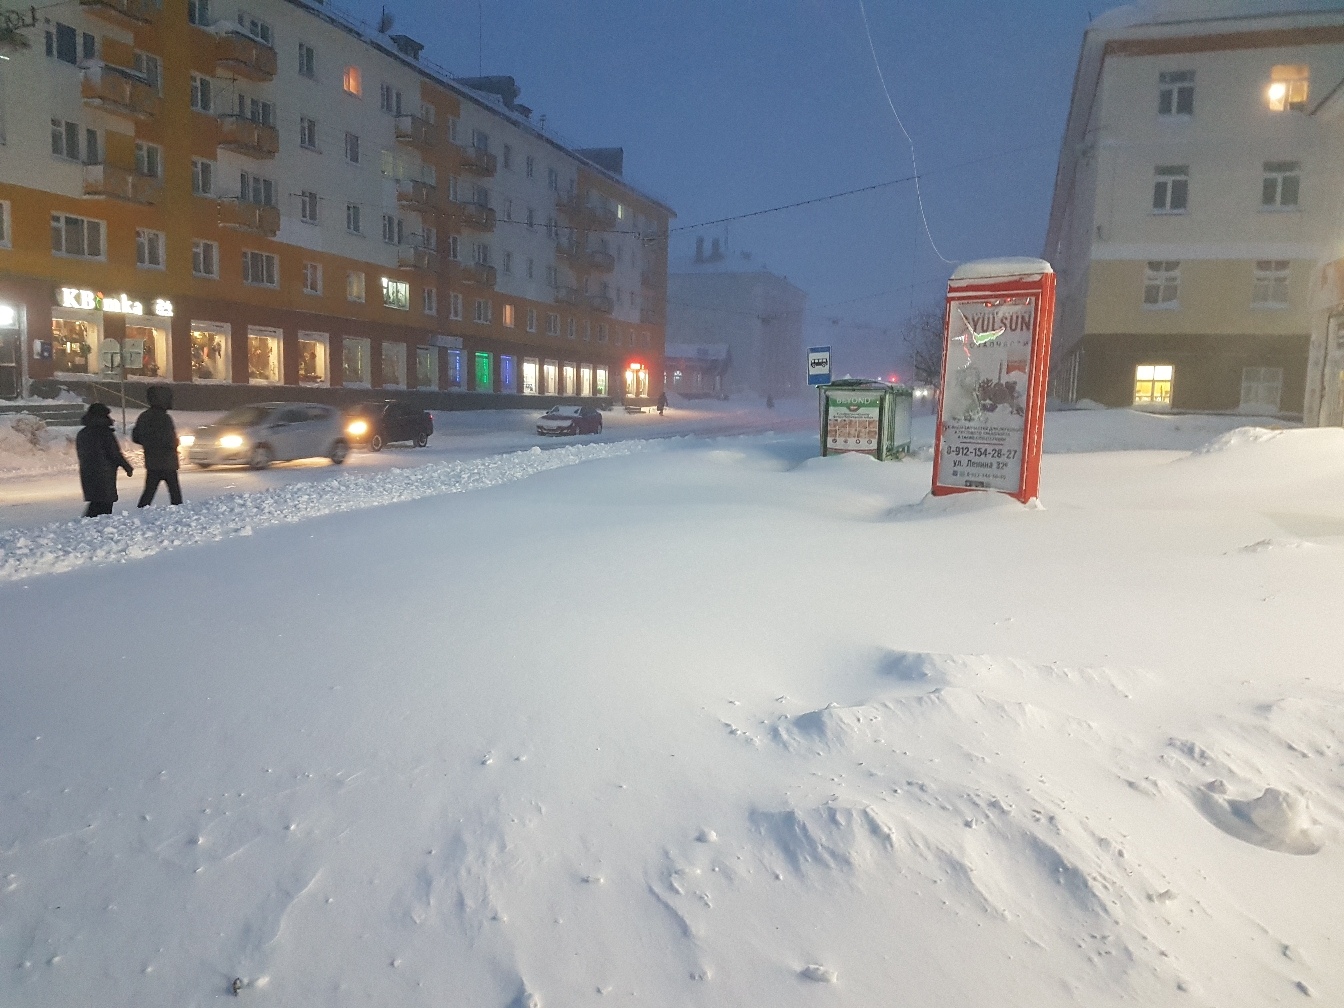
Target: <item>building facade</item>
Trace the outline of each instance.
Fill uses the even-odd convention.
[[[315,0],[255,0],[242,9],[217,0],[80,0],[38,12],[0,59],[0,398],[62,385],[93,394],[108,378],[172,383],[182,407],[213,408],[259,398],[349,400],[380,390],[439,408],[515,404],[524,396],[654,400],[662,365],[669,209],[622,180],[620,150],[575,151],[533,125],[511,78],[455,79],[419,58],[421,46],[407,36],[382,34]]]
[[[1084,37],[1058,169],[1045,252],[1059,277],[1051,382],[1053,396],[1064,401],[1093,400],[1109,406],[1301,416],[1308,396],[1308,347],[1321,322],[1322,266],[1336,257],[1341,225],[1340,82],[1344,77],[1344,3],[1245,3],[1234,8],[1184,0],[1161,0],[1099,17]]]
[[[693,258],[677,264],[668,281],[667,310],[667,338],[670,343],[697,346],[726,346],[727,362],[720,386],[724,394],[787,395],[806,388],[803,329],[806,294],[786,279],[763,268],[751,268],[749,255],[727,253],[716,238],[707,249],[700,238]]]

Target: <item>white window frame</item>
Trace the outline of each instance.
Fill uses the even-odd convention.
[[[1261,210],[1267,212],[1297,212],[1300,208],[1302,171],[1300,161],[1267,161],[1263,163],[1262,176]]]
[[[0,200],[0,248],[8,249],[12,248],[12,236],[11,203],[7,200]]]
[[[1283,367],[1243,367],[1239,411],[1256,415],[1276,415],[1281,411],[1284,371]],[[1263,391],[1271,388],[1276,391],[1272,397],[1258,395],[1256,390]]]
[[[60,221],[61,248],[57,249],[53,244],[52,254],[64,258],[75,258],[101,261],[106,259],[107,247],[107,226],[105,221],[71,214],[53,212],[50,216],[55,221]],[[89,228],[90,224],[97,225],[98,245],[98,253],[91,255],[86,252],[65,252],[65,234],[68,224],[71,220],[78,221],[84,246],[87,250]]]
[[[165,270],[166,256],[166,241],[164,233],[156,230],[144,228],[136,228],[136,263],[138,268]]]
[[[317,132],[317,120],[307,116],[300,116],[299,144],[302,149],[313,151],[318,151]]]
[[[256,250],[242,249],[243,283],[249,286],[265,287],[274,289],[279,287],[279,261],[275,254]],[[260,272],[260,279],[255,278],[258,268]]]
[[[206,384],[232,384],[232,335],[231,324],[197,320],[192,320],[189,329],[189,342],[194,351],[194,342],[191,338],[191,334],[202,332],[222,337],[223,354],[220,363],[220,370],[227,376],[223,377],[202,378],[195,375],[194,357],[189,371],[191,382]]]
[[[535,308],[526,308],[526,319],[525,328],[528,333],[536,333],[537,329],[537,312]]]
[[[371,388],[372,341],[366,337],[344,337],[341,342],[342,358],[341,362],[342,376],[342,383],[345,387],[362,388]],[[347,345],[352,344],[362,344],[364,350],[361,377],[358,381],[348,381],[345,372],[345,352]]]
[[[1272,68],[1270,77],[1271,81],[1266,90],[1266,99],[1268,107],[1272,112],[1306,112],[1310,87],[1310,65],[1277,65]]]
[[[490,324],[492,313],[492,302],[486,298],[478,298],[474,300],[473,315],[473,322],[480,324]]]
[[[1143,307],[1148,310],[1174,310],[1179,308],[1180,271],[1181,261],[1147,261],[1145,271]]]
[[[363,271],[346,271],[346,300],[354,303],[366,303],[366,277]]]
[[[353,65],[348,65],[343,69],[342,78],[342,89],[344,94],[358,98],[362,98],[362,71],[360,67]]]
[[[408,282],[384,276],[379,279],[382,293],[382,302],[384,307],[396,310],[410,311],[410,286]]]
[[[422,301],[423,313],[428,316],[437,316],[437,289],[431,286],[426,286],[422,292]]]
[[[1169,364],[1140,364],[1135,366],[1132,393],[1134,406],[1146,409],[1170,409],[1174,395],[1174,366]],[[1167,396],[1163,399],[1156,399],[1157,385],[1165,382],[1167,389]],[[1145,397],[1140,396],[1141,383],[1148,383],[1149,394]]]
[[[323,269],[322,264],[308,261],[303,263],[302,290],[304,294],[320,296],[323,292]]]
[[[214,82],[209,76],[192,73],[190,79],[190,109],[209,115],[213,112]]]
[[[1182,215],[1188,213],[1189,205],[1190,177],[1188,165],[1165,165],[1154,168],[1153,196],[1151,212],[1156,215]]]
[[[1195,84],[1195,73],[1192,69],[1179,71],[1162,71],[1159,75],[1159,91],[1158,114],[1164,118],[1182,117],[1189,118],[1193,116]]]
[[[299,359],[299,366],[297,382],[301,387],[330,387],[332,366],[330,350],[330,337],[328,333],[298,330],[296,346]],[[323,347],[322,353],[324,365],[322,378],[316,381],[303,379],[301,370],[303,350],[302,346],[304,342],[316,343]]]
[[[320,200],[318,194],[314,191],[303,189],[300,193],[300,218],[302,222],[317,226],[320,222]]]
[[[316,60],[314,47],[303,42],[298,42],[298,52],[299,74],[309,79],[316,80]]]
[[[1251,300],[1252,306],[1258,309],[1282,309],[1289,306],[1289,278],[1291,265],[1290,260],[1259,260],[1254,263],[1254,273]]]
[[[346,227],[347,233],[363,236],[362,225],[362,210],[360,204],[352,203],[347,203],[346,208]]]
[[[461,321],[463,317],[463,307],[461,294],[457,292],[449,292],[449,312],[448,319],[456,321]]]
[[[219,280],[219,243],[214,241],[201,239],[193,239],[192,246],[192,261],[193,277]],[[209,262],[206,263],[208,249]]]
[[[214,183],[217,166],[216,162],[206,159],[192,158],[192,190],[194,195],[205,196],[213,196],[215,188]]]

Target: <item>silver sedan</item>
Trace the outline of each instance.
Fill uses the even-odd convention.
[[[308,403],[261,403],[236,407],[210,425],[193,432],[188,450],[189,461],[202,468],[218,465],[246,465],[254,469],[265,469],[271,462],[323,457],[338,465],[344,462],[349,451],[340,411],[330,406]]]

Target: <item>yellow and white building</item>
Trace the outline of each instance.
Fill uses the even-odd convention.
[[[179,406],[209,408],[257,398],[362,399],[370,388],[415,394],[426,405],[462,405],[457,393],[481,393],[497,404],[526,395],[650,400],[659,394],[648,378],[662,373],[669,208],[623,181],[620,149],[574,150],[534,124],[511,78],[456,79],[420,58],[420,45],[407,36],[383,34],[316,0],[76,0],[41,10],[0,40],[0,299],[0,397],[15,397],[44,381],[79,387],[116,377],[173,384]]]
[[[1062,401],[1092,400],[1113,406],[1294,416],[1310,413],[1309,344],[1326,316],[1325,265],[1341,255],[1344,155],[1344,3],[1212,3],[1194,0],[1163,0],[1113,11],[1094,22],[1083,42],[1061,151],[1045,251],[1059,278],[1051,392]]]

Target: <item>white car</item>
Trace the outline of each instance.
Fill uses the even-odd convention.
[[[233,409],[208,426],[195,431],[188,452],[189,460],[202,469],[217,465],[246,465],[254,469],[265,469],[271,462],[323,457],[338,465],[344,462],[350,450],[341,412],[333,407],[318,404],[277,402],[245,405]]]
[[[539,435],[573,435],[589,433],[602,434],[603,422],[601,414],[597,409],[588,406],[556,405],[538,419],[536,430]]]

